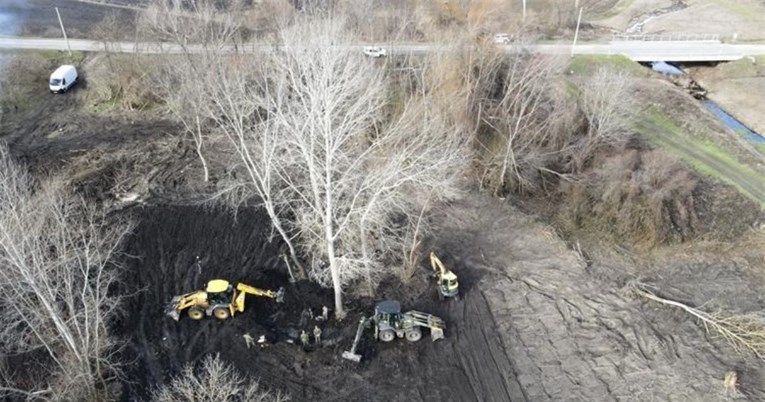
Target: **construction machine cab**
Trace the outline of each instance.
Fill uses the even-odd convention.
[[[231,304],[234,294],[234,288],[228,281],[220,279],[216,279],[209,281],[205,290],[207,292],[209,303],[212,305],[227,304]]]
[[[385,324],[396,328],[399,324],[401,313],[401,307],[400,302],[393,300],[386,300],[378,303],[375,309],[375,314],[374,319],[378,324]]]
[[[458,283],[457,276],[451,271],[447,271],[441,279],[440,277],[440,286],[447,289],[451,291],[458,288]]]

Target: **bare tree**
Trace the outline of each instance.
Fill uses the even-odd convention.
[[[276,229],[290,249],[293,261],[299,263],[292,245],[294,238],[304,255],[310,256],[310,277],[335,290],[335,313],[340,319],[344,314],[342,295],[346,286],[364,278],[372,284],[394,248],[400,254],[400,249],[392,239],[413,227],[410,216],[418,216],[428,200],[449,192],[464,165],[465,153],[459,125],[448,124],[444,113],[436,113],[432,97],[421,95],[406,102],[407,112],[385,117],[388,83],[383,70],[348,47],[332,46],[351,43],[342,21],[306,19],[281,31],[280,44],[269,56],[257,59],[244,55],[196,58],[186,54],[187,64],[206,63],[204,69],[197,68],[194,83],[183,95],[175,95],[179,101],[193,104],[175,109],[194,112],[178,116],[196,125],[189,117],[195,114],[204,117],[201,125],[224,136],[239,159],[239,163],[223,162],[232,168],[243,168],[247,182],[241,184],[261,199]],[[177,69],[166,82],[178,83]]]
[[[286,402],[291,399],[278,392],[273,392],[263,389],[257,381],[253,381],[245,377],[230,365],[221,360],[219,355],[208,355],[202,361],[199,368],[195,370],[192,364],[186,365],[180,375],[172,379],[169,384],[163,386],[153,394],[152,401],[157,402]]]
[[[21,352],[42,349],[50,359],[49,384],[42,384],[56,391],[49,398],[59,400],[108,400],[108,376],[115,374],[113,355],[116,347],[107,331],[109,322],[115,315],[118,302],[111,288],[117,278],[112,258],[131,225],[125,222],[107,221],[102,212],[88,205],[79,197],[72,194],[57,180],[37,183],[11,160],[4,146],[0,151],[0,267],[0,278],[4,284],[0,290],[0,337],[6,350]]]
[[[634,78],[625,71],[602,67],[596,71],[594,75],[583,83],[580,91],[579,102],[580,108],[587,122],[587,127],[585,135],[577,144],[577,152],[572,154],[574,162],[574,171],[580,171],[586,161],[598,149],[603,146],[611,146],[624,144],[631,133],[630,129],[639,106],[634,96],[635,84]]]
[[[322,283],[331,284],[335,292],[335,312],[338,317],[344,316],[342,293],[346,286],[369,275],[372,260],[385,261],[385,247],[377,248],[379,256],[371,257],[365,239],[376,238],[379,245],[391,240],[387,230],[400,214],[404,220],[420,211],[415,194],[420,190],[420,200],[431,197],[433,188],[452,189],[451,179],[460,173],[464,161],[459,130],[444,123],[442,115],[432,111],[427,99],[414,99],[406,105],[404,114],[385,120],[382,112],[386,101],[387,80],[380,69],[348,48],[329,47],[325,44],[345,44],[350,40],[338,21],[305,21],[305,23],[282,32],[283,51],[273,58],[273,83],[267,96],[269,116],[286,142],[285,148],[292,156],[279,160],[279,171],[304,251],[323,259],[310,267],[312,277]]]
[[[535,178],[542,172],[551,172],[548,167],[550,160],[560,158],[559,152],[568,142],[565,137],[571,132],[559,127],[566,110],[565,95],[560,92],[557,78],[563,65],[560,60],[543,55],[528,53],[520,47],[509,57],[500,56],[486,57],[479,69],[479,78],[474,80],[472,109],[481,118],[481,125],[487,130],[478,143],[486,156],[485,162],[484,183],[489,185],[496,195],[512,189],[522,189],[535,186]]]

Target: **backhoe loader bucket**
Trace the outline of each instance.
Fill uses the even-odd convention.
[[[276,293],[275,301],[278,303],[284,303],[284,299],[285,289],[282,287],[280,287],[278,291]]]
[[[444,338],[444,332],[442,328],[436,327],[431,327],[431,337],[432,341],[436,341]]]
[[[361,355],[356,353],[356,350],[364,330],[365,330],[369,322],[366,317],[361,317],[351,349],[342,353],[342,358],[359,363],[362,357]]]
[[[350,351],[344,351],[341,356],[345,359],[353,361],[357,363],[359,363],[362,357],[360,354],[357,354]]]
[[[176,296],[166,305],[165,314],[167,315],[176,321],[179,321],[180,317],[180,312],[177,307],[179,300],[180,302],[180,297]]]

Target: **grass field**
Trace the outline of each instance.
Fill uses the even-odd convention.
[[[699,172],[717,179],[736,188],[742,194],[765,207],[765,177],[749,166],[740,162],[726,150],[713,142],[695,137],[680,127],[666,114],[654,108],[649,108],[637,122],[637,129],[651,144],[677,157]]]

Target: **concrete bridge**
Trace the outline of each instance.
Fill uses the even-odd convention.
[[[765,55],[765,45],[751,45],[725,44],[718,41],[642,41],[638,42],[624,41],[613,41],[606,45],[583,45],[574,47],[574,54],[616,54],[623,55],[637,62],[665,61],[670,62],[710,62],[738,60],[747,56]]]

